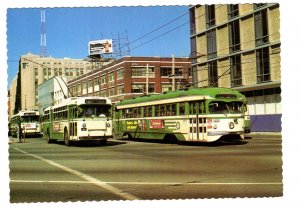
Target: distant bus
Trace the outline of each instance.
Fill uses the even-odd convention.
[[[159,139],[169,141],[188,141],[211,142],[219,140],[222,136],[233,137],[237,137],[244,140],[244,134],[245,122],[244,114],[246,110],[246,100],[245,96],[235,90],[226,88],[190,88],[188,89],[165,93],[158,95],[152,95],[139,97],[122,101],[116,104],[115,111],[115,131],[117,136],[132,138]]]
[[[101,142],[105,143],[107,139],[112,137],[112,129],[111,102],[109,99],[100,97],[73,97],[65,100],[61,103],[47,108],[44,110],[44,114],[42,118],[43,128],[43,132],[47,137],[49,143],[59,140],[63,140],[67,146],[71,146],[72,142],[86,141]]]
[[[9,127],[9,132],[11,136],[16,137],[17,137],[20,130],[19,129],[19,123],[21,124],[22,134],[29,135],[41,135],[41,129],[39,121],[40,120],[40,116],[38,111],[30,110],[22,110],[17,113],[10,118]]]

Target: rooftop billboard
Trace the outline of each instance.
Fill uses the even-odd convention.
[[[102,40],[89,41],[88,46],[89,55],[110,54],[113,52],[112,43],[112,39],[106,39]]]

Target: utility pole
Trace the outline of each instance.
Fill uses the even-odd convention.
[[[149,77],[148,79],[149,75],[149,64],[147,64],[146,71],[146,95],[148,95],[149,81]]]
[[[171,72],[172,80],[172,91],[175,91],[175,57],[173,53],[172,55],[172,74]]]

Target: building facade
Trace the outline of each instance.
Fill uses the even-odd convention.
[[[53,77],[39,85],[38,88],[38,93],[39,111],[40,115],[44,115],[43,114],[44,109],[52,105],[58,104],[62,102],[63,100],[67,98],[68,94],[67,81],[67,77],[65,77],[53,76]]]
[[[42,57],[29,53],[28,54],[21,56],[19,62],[19,69],[17,77],[17,85],[12,83],[10,87],[15,87],[16,93],[15,97],[11,98],[15,100],[14,108],[10,111],[17,113],[20,109],[39,109],[38,94],[38,86],[51,78],[55,76],[61,77],[74,78],[78,76],[82,75],[92,70],[96,67],[101,66],[100,63],[96,64],[82,59],[58,58],[48,57]]]
[[[281,92],[280,47],[280,21],[279,4],[273,3],[261,4],[198,5],[190,7],[190,32],[192,68],[192,76],[193,82],[197,83],[198,87],[230,87],[238,90],[245,94],[248,100],[248,109],[252,124],[251,131],[274,132],[281,131]]]
[[[189,58],[173,58],[161,57],[134,57],[126,56],[107,65],[98,70],[93,71],[69,81],[68,84],[70,96],[96,96],[109,97],[114,102],[116,102],[130,97],[143,95],[149,93],[162,93],[171,90],[173,85],[177,89],[191,82],[190,69],[191,64]],[[174,68],[174,73],[172,76],[172,68]]]
[[[18,78],[16,75],[16,77],[12,79],[9,91],[10,91],[9,96],[9,102],[10,100],[9,105],[8,116],[11,116],[16,113],[14,112],[15,108],[15,107],[17,95],[17,82]]]

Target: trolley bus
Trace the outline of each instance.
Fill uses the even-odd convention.
[[[34,110],[22,110],[17,113],[10,118],[9,127],[9,132],[11,136],[16,137],[18,136],[20,130],[19,129],[19,124],[20,124],[22,131],[22,133],[25,133],[25,135],[41,135],[41,127],[39,122],[40,116],[39,117],[39,112]]]
[[[159,139],[169,141],[188,141],[209,142],[218,141],[222,136],[233,137],[237,137],[244,140],[244,131],[245,125],[244,120],[244,114],[246,110],[246,100],[245,96],[235,90],[227,88],[190,88],[173,92],[169,92],[158,95],[148,95],[127,100],[122,101],[115,106],[115,128],[116,136],[132,138]]]
[[[101,142],[105,143],[108,138],[112,137],[112,125],[111,106],[111,102],[109,99],[100,97],[72,97],[63,101],[62,103],[46,108],[42,119],[43,127],[43,133],[47,136],[48,144],[59,140],[63,140],[67,146],[71,146],[72,142],[87,141]]]

